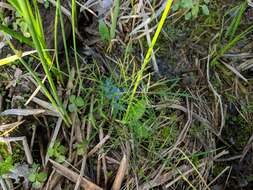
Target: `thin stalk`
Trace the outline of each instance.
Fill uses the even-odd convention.
[[[160,21],[159,22],[157,29],[151,43],[151,46],[150,46],[146,55],[143,63],[140,70],[138,71],[137,76],[136,83],[135,81],[134,87],[132,93],[130,97],[129,103],[123,120],[126,121],[127,121],[129,112],[131,108],[134,98],[135,95],[138,87],[142,78],[143,73],[150,59],[150,57],[153,51],[153,49],[155,45],[161,31],[168,14],[170,9],[173,2],[173,0],[168,0],[164,11]]]
[[[76,24],[76,4],[75,0],[72,0],[72,13],[71,11],[72,19],[72,35],[73,39],[74,53],[75,60],[77,72],[79,82],[80,80],[81,82],[81,77],[80,70],[79,66],[77,53],[76,40],[75,32]]]
[[[60,20],[62,35],[63,42],[65,55],[66,61],[68,71],[69,81],[71,76],[72,76],[71,74],[71,70],[69,58],[67,44],[66,40],[66,36],[64,28],[63,16],[60,10],[59,12]],[[57,5],[55,5],[59,8],[57,9],[60,9],[60,0],[57,0]]]
[[[63,79],[59,63],[58,50],[58,42],[57,44],[58,40],[58,21],[59,13],[60,9],[59,11],[59,6],[56,6],[55,18],[54,29],[54,41],[55,57],[57,69],[57,74],[58,72],[59,76],[58,75],[56,76],[60,78],[59,79],[63,85]]]
[[[117,19],[119,15],[120,5],[120,0],[115,0],[114,3],[114,10],[112,16],[112,24],[111,28],[110,33],[111,40],[115,38],[116,28],[117,23]]]

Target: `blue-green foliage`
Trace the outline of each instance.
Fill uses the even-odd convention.
[[[124,88],[118,87],[113,80],[114,79],[108,78],[104,81],[104,82],[102,86],[103,93],[106,99],[106,101],[108,101],[110,105],[116,112],[121,111],[122,111],[126,108],[125,107],[122,97],[123,97],[123,93],[127,90]]]

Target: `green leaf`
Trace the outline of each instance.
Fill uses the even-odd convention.
[[[43,172],[41,172],[37,174],[37,178],[36,179],[40,182],[45,182],[47,178],[47,173]]]
[[[148,138],[149,136],[149,132],[144,123],[141,122],[137,120],[138,121],[134,121],[130,123],[130,126],[132,129],[136,138],[143,139]]]
[[[243,3],[242,5],[237,8],[239,9],[236,9],[236,14],[233,19],[227,30],[226,34],[225,35],[226,38],[230,38],[230,40],[235,36],[236,32],[239,27],[240,26],[242,17],[247,7],[247,3]]]
[[[61,154],[65,154],[67,150],[63,145],[61,145],[57,148],[57,152],[59,152]]]
[[[75,104],[73,103],[68,105],[68,110],[71,112],[73,112],[77,110],[77,108]]]
[[[136,102],[130,109],[129,115],[128,118],[129,121],[134,121],[138,120],[144,115],[146,108],[146,104],[145,100],[140,100]]]
[[[173,3],[172,9],[173,11],[177,11],[180,7],[180,2],[179,1],[177,2],[174,4]]]
[[[203,14],[205,15],[209,15],[209,10],[207,6],[208,5],[203,5],[201,6]]]
[[[30,175],[29,173],[28,180],[31,182],[35,182],[36,180],[36,173],[31,173]]]
[[[193,6],[193,0],[182,0],[181,3],[181,7],[185,9],[191,9]]]
[[[83,98],[78,96],[77,98],[76,96],[75,103],[77,107],[83,107],[85,104],[84,100],[83,99]]]
[[[135,132],[138,137],[142,139],[148,138],[149,136],[149,132],[145,126],[146,125],[140,125],[135,128]]]
[[[4,160],[0,161],[0,176],[1,176],[7,173],[13,168],[14,168],[13,163],[12,157],[10,156],[9,156]]]
[[[110,41],[110,34],[109,30],[107,26],[103,20],[100,20],[99,23],[99,33],[102,40],[103,41]]]
[[[185,15],[185,20],[190,20],[192,18],[192,14],[193,13],[189,12]]]
[[[53,148],[49,148],[48,151],[48,155],[49,157],[53,157],[54,155],[54,149]]]
[[[76,150],[77,148],[77,153],[78,155],[82,155],[86,152],[87,148],[88,142],[87,140],[84,140],[80,143],[75,145]]]
[[[191,13],[193,18],[197,18],[199,10],[199,6],[197,5],[196,5],[192,8]]]
[[[210,1],[211,0],[204,0],[205,4],[208,4]]]
[[[56,159],[57,162],[59,163],[63,163],[65,160],[65,156],[61,155],[59,155]]]
[[[42,187],[42,183],[38,182],[40,181],[34,181],[36,182],[32,183],[32,187],[36,189],[38,189]]]
[[[47,10],[49,8],[49,4],[50,5],[48,0],[45,0],[44,2],[44,6]]]
[[[75,103],[76,96],[75,95],[71,95],[69,99],[71,103]]]

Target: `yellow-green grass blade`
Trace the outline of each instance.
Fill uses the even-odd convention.
[[[152,53],[154,47],[161,31],[168,14],[172,5],[173,1],[174,0],[168,0],[164,11],[162,16],[158,24],[158,26],[155,33],[153,38],[152,39],[151,45],[148,50],[143,63],[140,70],[139,71],[137,75],[137,79],[136,79],[132,93],[130,97],[129,103],[125,114],[124,118],[125,122],[128,118],[128,115],[132,105],[134,98],[135,95],[138,87],[142,78],[143,71],[144,71],[150,59],[150,57]]]
[[[19,59],[28,55],[29,55],[33,54],[37,52],[36,50],[32,50],[32,51],[23,52],[22,54],[22,52],[18,53],[15,55],[10,56],[2,59],[0,59],[0,66],[1,66],[13,63],[14,61],[19,60]]]

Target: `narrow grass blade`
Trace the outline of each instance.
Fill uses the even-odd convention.
[[[33,51],[29,51],[22,53],[21,51],[20,54],[18,54],[5,58],[0,60],[0,66],[1,66],[12,63],[15,61],[19,60],[19,59],[28,55],[29,55],[33,54],[37,52],[36,50],[31,50]]]
[[[237,30],[241,22],[241,19],[247,7],[247,3],[245,1],[243,4],[238,7],[237,12],[238,12],[234,17],[225,35],[226,38],[228,38],[232,39],[234,37]]]
[[[217,64],[218,63],[217,60],[233,47],[241,40],[245,37],[252,32],[253,32],[253,25],[252,25],[249,27],[244,31],[240,34],[235,37],[231,40],[222,48],[220,50],[216,56],[215,56],[211,62],[211,64],[212,66]]]
[[[112,17],[112,24],[110,32],[111,40],[115,38],[116,28],[117,23],[117,19],[119,15],[120,4],[120,0],[115,0],[114,3],[114,9]]]
[[[168,14],[172,5],[173,1],[174,0],[168,0],[164,11],[161,19],[158,24],[158,26],[154,36],[152,39],[151,46],[150,46],[146,55],[143,63],[142,66],[137,75],[137,78],[135,83],[134,86],[129,102],[126,112],[124,116],[124,120],[126,120],[128,117],[129,112],[131,108],[134,98],[136,92],[142,78],[143,71],[144,71],[150,59],[150,57],[153,51],[153,49],[155,45],[161,31]]]
[[[60,6],[56,6],[55,15],[54,31],[54,44],[55,54],[54,52],[55,58],[57,69],[57,76],[60,82],[63,84],[63,79],[62,74],[60,68],[59,62],[58,49],[58,24],[59,10],[60,12],[59,7]]]
[[[68,72],[69,77],[71,77],[71,70],[69,58],[67,44],[66,40],[66,36],[64,27],[63,16],[61,11],[59,11],[60,22],[61,26],[62,38],[63,42],[64,50],[66,61]],[[60,9],[60,0],[57,0],[57,5],[55,5],[59,8],[57,9]]]
[[[76,66],[77,71],[78,79],[81,80],[81,76],[80,71],[78,60],[77,49],[76,42],[76,38],[75,34],[76,30],[76,4],[75,0],[72,0],[72,4],[70,5],[72,5],[71,10],[72,8],[72,35],[73,39],[74,53],[75,60]]]

